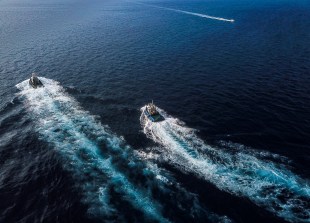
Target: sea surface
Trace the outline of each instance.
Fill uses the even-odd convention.
[[[310,222],[310,2],[305,0],[90,0],[0,0],[0,223],[23,222],[138,222],[223,222],[250,223]],[[143,117],[144,106],[153,100],[165,121],[154,123]],[[32,72],[37,72],[45,88],[32,89],[27,82]]]

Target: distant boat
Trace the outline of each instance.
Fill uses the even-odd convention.
[[[153,100],[151,104],[150,102],[146,107],[144,111],[145,116],[150,120],[153,122],[157,122],[165,120],[164,119],[164,117],[160,114],[156,108],[155,103],[154,105]]]
[[[29,81],[29,83],[32,87],[36,89],[38,87],[42,87],[44,86],[37,76],[36,73],[32,73],[32,75]]]

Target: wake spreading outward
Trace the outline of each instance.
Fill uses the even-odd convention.
[[[91,212],[96,215],[100,213],[107,216],[115,214],[116,210],[111,200],[109,191],[114,190],[121,194],[123,198],[133,205],[137,209],[144,213],[146,217],[162,222],[170,222],[161,215],[161,207],[146,190],[135,185],[130,181],[126,174],[119,170],[110,152],[121,150],[126,151],[126,146],[122,146],[122,140],[118,137],[111,133],[86,111],[81,108],[75,99],[68,95],[58,82],[48,79],[40,77],[45,87],[34,89],[29,86],[28,80],[16,85],[20,90],[19,95],[26,100],[26,104],[30,114],[36,121],[36,126],[41,139],[51,144],[65,159],[64,166],[72,172],[75,177],[75,179],[79,181],[78,185],[83,190],[85,197],[85,201],[89,204]],[[104,153],[100,148],[99,144],[104,144],[107,149]]]
[[[220,189],[235,195],[246,197],[258,205],[266,208],[280,217],[292,222],[308,222],[310,218],[310,211],[309,207],[310,197],[310,191],[309,182],[299,177],[289,170],[281,156],[265,152],[260,152],[235,145],[228,148],[215,148],[207,144],[197,136],[194,130],[187,127],[179,120],[168,115],[162,109],[156,108],[165,119],[160,122],[153,122],[146,118],[143,112],[145,107],[141,108],[142,114],[140,119],[145,135],[161,145],[153,150],[161,155],[159,156],[149,156],[153,159],[159,159],[170,164],[184,172],[194,174],[198,177],[212,183]]]
[[[89,207],[88,213],[106,222],[128,222],[126,215],[132,209],[144,213],[132,222],[172,222],[177,216],[165,207],[166,203],[176,211],[188,213],[188,222],[198,218],[208,219],[212,222],[230,222],[226,216],[219,216],[201,207],[195,195],[182,188],[166,171],[161,169],[151,162],[141,160],[130,146],[126,144],[122,138],[112,133],[107,126],[102,125],[96,118],[83,109],[75,99],[69,95],[59,83],[53,80],[40,77],[44,87],[36,89],[29,85],[28,79],[15,86],[21,91],[17,94],[24,103],[31,119],[35,120],[36,131],[41,140],[47,142],[50,147],[56,150],[63,159],[64,168],[70,171],[75,179],[77,188],[81,189],[83,196],[83,200]],[[120,203],[127,207],[125,211]]]

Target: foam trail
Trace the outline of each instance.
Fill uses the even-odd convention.
[[[46,88],[33,89],[29,87],[28,81],[24,81],[16,86],[21,90],[19,96],[24,99],[30,115],[36,123],[36,129],[42,139],[53,145],[58,152],[63,156],[65,168],[71,171],[78,183],[78,187],[82,189],[84,196],[83,201],[89,205],[89,212],[96,217],[102,217],[109,221],[117,222],[126,221],[123,216],[113,205],[111,190],[121,193],[133,206],[145,213],[147,217],[160,222],[169,222],[160,214],[161,206],[152,200],[152,191],[146,191],[154,186],[164,195],[169,194],[168,202],[172,202],[180,210],[185,210],[190,212],[189,216],[193,219],[201,218],[208,219],[212,222],[232,222],[225,216],[220,216],[207,210],[206,208],[201,206],[196,195],[189,192],[176,183],[174,178],[164,170],[160,169],[154,164],[147,162],[143,164],[139,161],[141,156],[136,152],[131,153],[132,149],[124,144],[121,137],[118,137],[110,132],[107,127],[103,126],[92,116],[88,112],[84,111],[74,99],[67,95],[62,87],[55,81],[40,77]],[[146,189],[140,189],[129,180],[124,173],[129,169],[130,173],[134,172],[146,176]],[[127,163],[125,170],[121,171],[117,167],[116,161],[120,161],[120,163]],[[107,147],[105,150],[101,147]]]
[[[162,9],[176,12],[190,15],[197,16],[203,18],[216,20],[228,22],[233,22],[236,20],[232,19],[229,19],[218,17],[208,15],[204,14],[198,13],[187,11],[170,8],[157,6],[154,5],[144,4],[142,5],[145,5],[153,7]],[[141,2],[140,4],[142,4]]]
[[[136,156],[145,161],[149,169],[154,173],[156,173],[156,178],[166,184],[173,184],[176,188],[178,192],[178,197],[181,196],[187,200],[191,200],[190,204],[186,201],[185,201],[189,206],[182,208],[188,213],[194,214],[200,216],[199,212],[204,212],[205,214],[204,221],[205,223],[207,218],[210,222],[223,223],[233,223],[233,221],[226,216],[221,216],[210,211],[206,207],[202,207],[199,203],[198,199],[198,195],[192,193],[188,191],[175,181],[174,177],[170,173],[163,169],[159,167],[156,162],[157,160],[158,154],[154,154],[151,152],[148,153],[142,150],[135,151]],[[184,206],[184,203],[182,204],[179,203],[178,206]],[[194,217],[193,221],[198,221],[198,219]],[[170,195],[174,192],[170,191],[168,192]]]
[[[208,145],[196,135],[194,130],[186,127],[184,123],[168,115],[162,109],[158,109],[165,119],[164,121],[155,123],[148,120],[143,114],[144,107],[143,106],[140,120],[145,134],[156,142],[163,146],[158,149],[163,159],[181,170],[188,173],[194,173],[195,175],[212,183],[220,189],[239,196],[243,196],[248,198],[258,205],[266,208],[280,217],[292,222],[310,222],[310,210],[309,206],[310,198],[310,189],[308,180],[304,180],[292,173],[284,164],[278,163],[263,157],[268,157],[265,153],[262,157],[256,152],[237,150],[230,151],[223,148],[215,148]],[[277,157],[271,155],[270,157]]]
[[[36,89],[30,88],[27,80],[15,86],[20,90],[19,96],[26,99],[26,104],[30,114],[36,123],[37,130],[42,139],[54,145],[57,150],[70,164],[65,166],[73,172],[75,177],[79,180],[85,196],[85,201],[89,203],[91,211],[101,212],[105,215],[113,214],[115,210],[111,205],[107,190],[112,186],[117,192],[122,194],[131,205],[143,212],[147,218],[150,218],[159,222],[170,222],[161,215],[161,206],[154,201],[151,196],[145,189],[141,189],[137,186],[131,183],[127,177],[114,166],[111,156],[105,156],[98,145],[100,141],[104,142],[110,150],[127,150],[121,144],[121,140],[117,137],[110,133],[90,115],[85,111],[81,109],[76,101],[65,93],[64,89],[56,82],[52,80],[40,77],[45,87]]]

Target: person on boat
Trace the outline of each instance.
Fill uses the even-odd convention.
[[[37,84],[38,80],[37,75],[36,73],[32,73],[31,80],[34,84]]]
[[[32,73],[32,75],[29,81],[30,85],[34,88],[41,87],[43,87],[43,84],[42,83],[37,76],[36,73]]]

